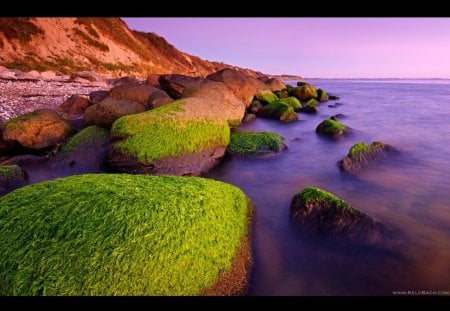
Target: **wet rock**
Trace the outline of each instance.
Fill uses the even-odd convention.
[[[305,106],[304,106],[298,110],[302,113],[311,114],[316,114],[317,112],[317,108],[315,106],[307,105]]]
[[[5,194],[16,189],[26,185],[27,184],[28,176],[26,172],[23,169],[16,165],[8,165],[6,166],[0,166],[0,196]]]
[[[168,93],[171,97],[177,99],[181,98],[184,91],[187,87],[194,88],[200,85],[204,80],[203,78],[195,77],[191,77],[183,75],[177,74],[169,74],[165,75],[161,75],[158,79],[159,84],[160,84],[162,89]]]
[[[298,120],[298,115],[291,106],[279,100],[271,104],[267,105],[257,113],[258,116],[266,118],[277,119],[284,123],[292,122]]]
[[[317,133],[323,136],[325,136],[336,140],[341,138],[347,135],[351,132],[351,129],[345,125],[333,119],[329,118],[320,123],[317,127],[316,130]]]
[[[334,105],[328,105],[328,108],[336,108],[336,106]]]
[[[262,105],[260,101],[257,100],[253,100],[248,109],[251,113],[257,114],[260,110],[262,110],[264,106]]]
[[[343,158],[343,160],[339,161],[339,165],[342,170],[351,173],[356,173],[376,162],[383,159],[387,158],[389,154],[397,151],[393,146],[379,142],[374,142],[369,145],[363,142],[359,142],[351,147],[347,156]]]
[[[328,95],[329,100],[339,100],[340,98],[338,96],[329,94]]]
[[[266,156],[276,154],[286,147],[283,141],[283,137],[277,133],[265,132],[243,131],[238,131],[231,133],[230,143],[228,147],[228,152],[232,155],[245,158],[252,158]]]
[[[298,100],[303,101],[308,101],[308,100],[317,98],[318,94],[316,89],[313,85],[309,84],[303,84],[303,85],[293,88],[289,93],[290,96],[295,96]]]
[[[85,111],[91,104],[91,103],[88,97],[83,95],[72,95],[62,104],[58,107],[57,111],[60,112],[62,117],[66,119],[71,119],[79,117],[83,115]]]
[[[317,89],[317,100],[321,102],[323,102],[328,101],[329,97],[326,92],[322,89],[318,88],[320,89]]]
[[[256,120],[256,115],[251,113],[247,113],[249,114],[246,114],[243,120],[243,122],[251,122],[255,120]]]

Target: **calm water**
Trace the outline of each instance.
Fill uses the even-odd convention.
[[[279,132],[285,139],[289,149],[274,157],[255,160],[228,159],[206,176],[233,184],[243,189],[256,205],[256,215],[253,239],[254,264],[248,295],[389,295],[398,290],[427,290],[450,291],[450,82],[445,80],[366,81],[362,80],[313,80],[313,84],[339,96],[341,100],[322,103],[316,116],[300,114],[300,121],[290,124],[281,124],[276,121],[262,119],[243,125],[240,129]],[[310,185],[326,189],[389,226],[397,232],[399,243],[385,248],[361,247],[338,243],[329,239],[309,237],[296,230],[289,218],[289,202],[297,192]],[[352,144],[361,141],[369,143],[376,140],[395,145],[402,153],[355,177],[348,176],[340,171],[336,163],[345,156]],[[345,114],[341,121],[355,130],[352,135],[338,142],[330,141],[316,135],[314,129],[324,119],[338,113]],[[328,108],[328,104],[343,103],[335,108]]]

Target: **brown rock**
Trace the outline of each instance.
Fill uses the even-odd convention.
[[[119,100],[112,98],[107,98],[100,103],[88,107],[84,114],[84,121],[86,126],[91,125],[95,125],[103,127],[109,129],[114,122],[114,121],[123,116],[143,112],[145,111],[145,107],[143,105],[136,102],[125,100]]]
[[[85,111],[91,104],[91,103],[88,97],[83,95],[71,95],[65,102],[58,107],[58,112],[60,112],[63,118],[68,119],[70,119],[78,117],[83,115]]]
[[[272,92],[282,90],[286,88],[286,85],[279,80],[275,78],[271,78],[264,81],[264,82]]]
[[[41,149],[51,146],[68,138],[72,134],[73,130],[71,126],[55,111],[46,109],[41,109],[6,121],[3,125],[3,138],[7,141],[14,141],[20,144],[21,146],[34,149]]]
[[[313,85],[305,83],[300,86],[294,88],[290,91],[290,95],[295,97],[301,101],[307,101],[314,98],[314,99],[317,98],[317,91],[315,87]]]
[[[250,105],[254,96],[258,93],[264,90],[268,90],[269,88],[266,84],[254,77],[246,75],[242,72],[231,69],[223,69],[207,76],[206,78],[213,81],[219,82],[223,82],[232,92],[236,97],[244,103],[247,108]]]
[[[25,80],[34,81],[41,80],[42,78],[41,74],[37,71],[36,70],[32,70],[32,71],[24,73],[25,72],[21,72],[17,74],[17,79],[20,80]]]
[[[147,109],[152,109],[151,99],[152,95],[157,92],[161,93],[162,91],[149,85],[143,84],[138,84],[132,83],[134,84],[124,84],[117,86],[113,88],[109,91],[109,97],[119,100],[124,100],[136,102],[142,105]],[[152,99],[159,98],[157,97]]]
[[[90,81],[90,82],[99,81],[105,81],[105,77],[94,71],[79,71],[81,72],[76,72],[71,74],[70,79],[71,81],[75,81],[76,78],[79,78]]]
[[[146,84],[147,84],[156,88],[161,88],[161,86],[158,80],[161,75],[159,74],[151,74],[147,77]]]
[[[190,88],[195,87],[200,85],[204,79],[197,77],[193,77],[177,74],[169,74],[165,75],[161,75],[158,79],[158,81],[164,91],[165,91],[173,98],[177,99],[181,98],[185,88],[190,87]]]
[[[41,75],[42,79],[47,80],[45,81],[50,81],[55,79],[56,77],[56,73],[52,71],[48,70],[48,71],[41,72]]]
[[[89,101],[93,104],[97,104],[99,103],[108,97],[109,97],[109,92],[104,90],[97,90],[99,91],[94,91],[89,94]]]

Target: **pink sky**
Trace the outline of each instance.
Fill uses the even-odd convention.
[[[272,74],[296,74],[304,77],[379,78],[393,77],[398,78],[428,78],[432,77],[450,78],[450,18],[123,18],[130,28],[159,34],[180,50],[210,60],[219,61]]]

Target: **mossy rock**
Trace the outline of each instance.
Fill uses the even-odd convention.
[[[309,84],[306,84],[299,86],[292,89],[289,93],[290,96],[294,96],[295,97],[301,101],[305,101],[309,100],[313,98],[317,98],[317,91],[316,89],[313,85]]]
[[[274,93],[279,99],[280,97],[280,99],[289,97],[288,90],[286,87],[285,89],[277,91],[274,91]]]
[[[320,102],[313,98],[314,99],[311,99],[307,101],[302,105],[306,106],[317,107],[320,103]]]
[[[265,132],[243,131],[240,131],[231,133],[230,143],[228,147],[228,151],[233,155],[246,158],[257,157],[263,156],[276,153],[282,150],[286,146],[283,142],[283,137],[277,133]]]
[[[299,86],[307,85],[307,83],[302,81],[298,81],[296,85]]]
[[[257,115],[263,117],[268,118],[277,119],[285,123],[292,122],[298,120],[298,115],[291,106],[279,100],[273,103],[266,106],[257,113]]]
[[[340,98],[338,96],[334,95],[328,94],[328,99],[331,100],[339,100]]]
[[[0,295],[158,295],[239,294],[243,292],[247,284],[251,258],[248,241],[249,223],[252,213],[251,203],[243,192],[238,188],[222,182],[194,177],[154,176],[119,174],[88,174],[68,177],[26,186],[0,198],[0,284]],[[218,284],[227,289],[225,292],[214,292]]]
[[[328,100],[329,98],[327,94],[324,90],[319,88],[318,90],[317,88],[317,100],[321,102],[329,101]]]
[[[316,114],[317,112],[317,108],[315,106],[311,106],[307,105],[308,106],[303,106],[300,110],[301,113],[312,114]]]
[[[244,118],[243,121],[244,122],[251,122],[255,120],[256,120],[256,115],[251,113],[247,113]]]
[[[73,129],[70,124],[65,121],[57,112],[47,109],[40,109],[8,120],[2,124],[3,138],[6,141],[16,142],[24,147],[34,149],[43,149],[55,145],[59,142],[63,141],[69,137],[73,133]]]
[[[296,111],[300,110],[302,107],[300,102],[297,98],[293,97],[286,97],[288,98],[283,98],[278,101],[280,101],[289,105],[290,106]]]
[[[52,166],[55,167],[63,168],[68,166],[76,168],[77,173],[89,173],[102,172],[104,169],[104,163],[106,158],[109,141],[109,132],[103,128],[96,126],[90,126],[85,128],[75,135],[71,137],[63,147],[60,152],[53,157],[50,161]]]
[[[0,166],[0,195],[3,195],[9,192],[26,185],[27,184],[28,176],[26,172],[20,167],[16,165],[6,165],[4,166]]]
[[[274,93],[267,91],[268,92],[259,93],[255,95],[255,99],[259,101],[264,106],[272,103],[278,100],[278,98]]]
[[[347,135],[351,132],[351,129],[342,123],[332,119],[330,118],[325,120],[318,125],[316,129],[316,132],[321,135],[324,136],[334,139],[339,139]]]
[[[345,201],[326,191],[315,187],[307,187],[295,195],[291,203],[290,212],[291,218],[296,221],[301,229],[314,234],[321,235],[350,238],[352,240],[360,242],[378,243],[384,240],[387,235],[388,231],[384,225],[365,214],[359,210],[354,208]]]
[[[257,114],[255,113],[258,113],[264,107],[259,100],[253,100],[248,109],[249,112]]]
[[[345,171],[351,173],[356,173],[368,166],[378,161],[387,157],[391,153],[397,151],[393,146],[379,142],[374,142],[370,145],[363,142],[360,142],[355,144],[351,147],[347,156],[342,159],[339,163],[340,168]]]
[[[230,138],[230,128],[226,120],[222,118],[214,119],[214,114],[208,115],[208,101],[195,98],[186,98],[144,113],[126,116],[117,120],[111,128],[111,137],[113,141],[109,153],[109,164],[115,169],[122,172],[181,175],[198,175],[205,172],[218,163],[224,154]]]

